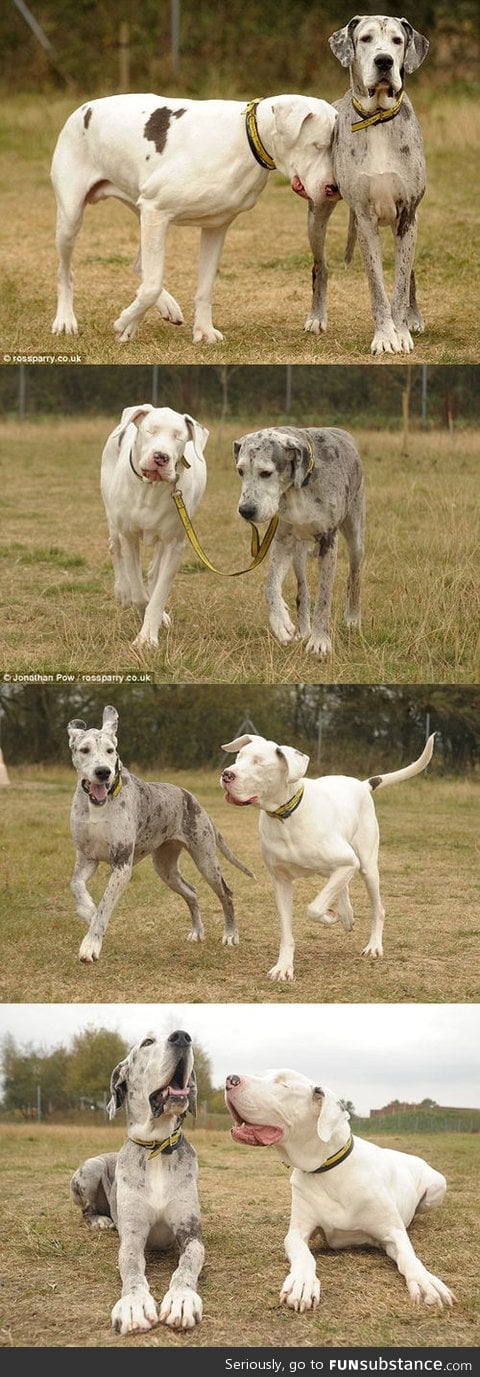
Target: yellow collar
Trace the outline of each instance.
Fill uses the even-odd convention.
[[[130,1141],[141,1147],[152,1149],[149,1153],[148,1160],[153,1158],[162,1153],[166,1153],[168,1155],[175,1150],[182,1135],[182,1130],[180,1126],[176,1131],[160,1143],[155,1140],[142,1140],[135,1138],[130,1138]]]
[[[404,96],[404,91],[402,91],[399,98],[395,104],[387,110],[383,110],[379,109],[371,114],[363,109],[359,101],[352,95],[352,102],[355,109],[362,117],[362,120],[351,124],[351,130],[353,132],[388,121],[394,118],[398,112],[403,102]]]
[[[276,164],[265,148],[260,138],[257,123],[256,114],[257,108],[263,98],[257,98],[248,102],[243,112],[245,115],[245,124],[247,137],[250,148],[255,158],[260,165],[267,170],[276,170]]]
[[[114,779],[113,787],[109,795],[112,798],[116,798],[121,791],[123,786],[123,783],[119,769]]]
[[[269,812],[266,809],[268,817],[277,818],[282,821],[286,820],[296,809],[299,805],[302,799],[304,791],[304,785],[302,784],[296,794],[288,801],[273,812]]]
[[[330,1170],[339,1164],[350,1155],[354,1146],[354,1141],[352,1135],[350,1135],[348,1140],[344,1147],[330,1157],[319,1167],[311,1174],[320,1174]]]

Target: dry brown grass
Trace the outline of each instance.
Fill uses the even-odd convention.
[[[199,232],[175,227],[168,240],[166,284],[183,306],[186,322],[182,329],[171,329],[151,310],[133,343],[123,347],[116,344],[111,323],[133,296],[137,284],[130,267],[136,252],[135,219],[116,203],[89,209],[75,254],[77,312],[81,327],[80,336],[55,338],[49,333],[55,309],[54,197],[49,182],[49,167],[56,138],[68,114],[81,99],[39,96],[4,100],[0,105],[4,129],[0,169],[3,197],[4,265],[2,348],[10,354],[80,356],[83,363],[148,362],[368,362],[372,328],[366,279],[358,250],[347,274],[342,266],[347,224],[346,206],[339,206],[331,223],[327,247],[330,270],[329,331],[321,338],[302,332],[310,298],[310,257],[306,233],[305,207],[275,173],[253,211],[241,216],[228,233],[216,290],[215,321],[225,334],[224,345],[198,347],[191,339]],[[421,208],[416,277],[428,331],[416,340],[415,361],[445,363],[475,360],[478,356],[478,319],[472,283],[479,249],[479,217],[472,167],[480,135],[480,112],[467,94],[431,93],[425,88],[412,95],[423,127],[427,150],[428,190]],[[384,253],[388,281],[392,278],[392,236],[385,236]]]
[[[295,982],[278,985],[266,977],[278,953],[279,927],[270,880],[260,855],[257,812],[253,809],[236,810],[225,806],[216,775],[205,772],[169,773],[170,780],[193,789],[235,851],[257,874],[254,882],[225,863],[225,873],[234,891],[241,940],[238,949],[222,948],[223,917],[220,905],[185,854],[181,867],[198,889],[207,940],[198,947],[187,942],[188,913],[180,898],[158,882],[149,860],[136,867],[131,882],[111,920],[100,960],[91,967],[78,964],[78,949],[86,928],[75,912],[69,886],[75,853],[69,832],[69,812],[74,783],[72,771],[11,770],[12,788],[0,795],[3,832],[1,851],[5,880],[2,924],[3,972],[0,989],[4,1002],[155,1002],[166,997],[173,1002],[213,1003],[220,1002],[472,1002],[478,999],[480,883],[472,861],[478,849],[477,786],[471,782],[447,781],[439,777],[434,759],[427,778],[416,779],[377,798],[381,834],[380,871],[386,914],[384,959],[374,962],[360,955],[369,933],[369,905],[361,879],[352,888],[358,923],[351,934],[311,923],[305,908],[316,892],[314,880],[297,882],[294,926],[297,944]],[[91,888],[98,899],[106,883],[107,869],[102,865]]]
[[[363,578],[362,633],[349,632],[342,623],[346,575],[345,546],[341,543],[333,613],[333,658],[321,663],[298,643],[281,648],[268,630],[263,588],[267,565],[240,579],[219,578],[205,570],[189,546],[169,599],[174,623],[156,651],[135,652],[130,648],[139,624],[136,612],[115,607],[105,516],[99,490],[100,453],[114,417],[6,423],[0,445],[3,460],[3,545],[0,566],[0,592],[4,606],[0,669],[28,673],[150,672],[158,682],[473,682],[478,676],[478,622],[472,614],[476,599],[478,559],[478,434],[473,429],[458,434],[452,443],[447,433],[412,434],[409,458],[401,455],[401,435],[371,430],[357,434],[368,486],[367,549]],[[210,557],[223,569],[242,568],[249,562],[248,534],[236,511],[240,485],[230,456],[233,437],[271,421],[268,414],[220,425],[213,420],[208,448],[209,487],[194,524]],[[310,579],[313,594],[317,572],[311,560]],[[303,420],[318,424],[319,416]]]
[[[25,1125],[1,1130],[2,1196],[8,1199],[1,1342],[15,1346],[188,1347],[247,1345],[303,1348],[338,1345],[355,1346],[473,1347],[478,1340],[478,1239],[472,1232],[478,1174],[478,1138],[459,1134],[407,1135],[383,1139],[384,1145],[420,1154],[447,1175],[450,1188],[440,1210],[418,1216],[409,1233],[424,1264],[440,1275],[456,1294],[457,1303],[449,1313],[412,1306],[401,1276],[380,1250],[360,1249],[337,1253],[315,1246],[322,1289],[320,1307],[313,1315],[295,1316],[279,1306],[279,1291],[285,1275],[283,1240],[289,1220],[289,1178],[273,1151],[253,1152],[232,1143],[228,1133],[189,1132],[198,1153],[206,1263],[199,1287],[204,1301],[204,1320],[193,1336],[172,1334],[162,1325],[147,1334],[118,1338],[112,1334],[109,1315],[120,1290],[117,1267],[118,1239],[114,1233],[91,1233],[69,1199],[69,1178],[83,1157],[120,1146],[123,1135],[119,1128],[87,1129]],[[149,1261],[148,1276],[156,1300],[166,1291],[174,1256],[157,1254]]]

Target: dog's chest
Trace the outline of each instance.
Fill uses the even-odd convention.
[[[279,509],[282,520],[287,521],[292,527],[297,538],[305,541],[313,540],[326,531],[329,525],[328,514],[320,500],[316,500],[311,492],[290,490],[280,500]]]

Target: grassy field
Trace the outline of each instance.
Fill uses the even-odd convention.
[[[112,918],[100,960],[92,966],[81,965],[76,958],[86,928],[75,912],[69,885],[75,855],[68,828],[73,772],[30,770],[12,771],[13,786],[0,795],[3,829],[0,855],[5,878],[2,926],[3,970],[0,993],[4,1002],[157,1002],[163,1000],[198,1003],[235,1002],[472,1002],[478,999],[479,881],[473,863],[478,847],[478,790],[473,783],[441,779],[433,762],[428,777],[417,779],[378,797],[377,808],[381,832],[380,871],[386,915],[384,959],[374,962],[360,956],[371,926],[368,902],[362,880],[355,881],[352,891],[357,920],[353,933],[313,924],[306,916],[306,905],[315,895],[315,881],[297,881],[295,906],[296,976],[294,983],[271,983],[266,974],[278,955],[279,926],[270,881],[260,855],[256,809],[236,810],[225,806],[216,775],[205,773],[169,774],[170,780],[192,788],[236,852],[257,874],[254,882],[225,863],[225,873],[233,889],[241,939],[236,949],[222,948],[223,915],[220,906],[186,854],[181,867],[197,886],[207,937],[199,947],[186,941],[190,918],[180,898],[159,882],[148,859],[135,868],[131,883]],[[101,897],[108,872],[103,865],[91,885],[96,898]]]
[[[329,328],[326,337],[303,333],[303,325],[309,308],[311,259],[306,232],[306,208],[275,172],[253,211],[240,216],[228,233],[216,289],[214,318],[226,341],[214,347],[193,345],[191,337],[198,251],[198,231],[173,227],[167,248],[166,285],[183,307],[186,324],[179,330],[165,325],[152,310],[130,346],[116,344],[112,322],[133,297],[138,283],[130,268],[138,247],[134,217],[115,202],[88,210],[75,254],[77,315],[82,329],[78,338],[51,336],[56,294],[55,203],[48,176],[53,148],[64,121],[82,98],[20,95],[0,102],[2,137],[0,157],[4,242],[3,314],[0,326],[1,348],[9,355],[79,357],[83,363],[146,362],[351,362],[368,360],[372,331],[368,291],[359,249],[347,274],[342,263],[347,229],[347,206],[340,206],[333,216],[326,248],[330,267]],[[480,135],[480,111],[467,93],[412,84],[412,96],[424,131],[429,185],[421,207],[417,260],[417,285],[428,330],[416,340],[416,362],[457,363],[478,358],[478,316],[472,282],[479,245],[478,187],[470,173]],[[384,230],[384,254],[387,282],[392,282],[393,240]],[[345,89],[339,72],[337,88],[321,93],[333,99]]]
[[[279,1291],[285,1275],[283,1241],[288,1225],[290,1194],[288,1174],[273,1152],[253,1152],[232,1143],[228,1133],[198,1131],[191,1135],[200,1160],[200,1188],[206,1257],[200,1288],[204,1303],[204,1320],[194,1335],[181,1336],[160,1325],[147,1334],[118,1338],[110,1328],[110,1311],[119,1294],[117,1234],[90,1231],[69,1199],[69,1178],[84,1157],[121,1146],[122,1130],[27,1125],[3,1129],[0,1144],[3,1200],[7,1200],[8,1243],[4,1255],[3,1309],[0,1340],[4,1345],[23,1346],[159,1347],[230,1346],[241,1340],[242,1345],[307,1348],[319,1346],[474,1346],[478,1340],[478,1242],[472,1232],[479,1164],[478,1138],[467,1134],[407,1135],[384,1139],[384,1145],[420,1154],[448,1176],[449,1190],[441,1209],[419,1216],[409,1231],[415,1248],[424,1264],[442,1278],[456,1294],[457,1304],[448,1312],[412,1306],[402,1278],[380,1249],[353,1249],[340,1254],[323,1249],[320,1234],[314,1246],[322,1289],[320,1307],[313,1315],[295,1316],[279,1305]],[[173,1254],[155,1254],[148,1264],[148,1280],[157,1301],[164,1295],[174,1263]]]
[[[0,594],[4,607],[0,669],[12,672],[151,672],[158,682],[475,682],[478,676],[478,625],[474,616],[478,560],[478,435],[472,430],[459,433],[452,442],[446,432],[412,434],[409,458],[402,457],[400,434],[361,430],[357,438],[365,467],[368,510],[362,601],[362,633],[348,631],[342,623],[346,581],[346,554],[342,539],[334,597],[332,658],[321,663],[298,643],[281,648],[269,632],[263,593],[266,565],[235,581],[206,572],[189,546],[167,604],[174,615],[171,631],[161,633],[160,649],[137,652],[130,647],[140,623],[135,610],[118,610],[113,597],[113,576],[107,546],[107,526],[99,489],[100,453],[114,418],[7,422],[1,439],[3,543],[0,553]],[[212,422],[208,448],[209,488],[194,522],[208,555],[223,569],[242,568],[249,562],[249,534],[236,513],[240,487],[231,456],[232,438],[270,420],[259,416],[223,424]],[[309,567],[312,594],[317,583],[313,559]]]

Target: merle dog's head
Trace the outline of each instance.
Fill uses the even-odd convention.
[[[105,706],[103,713],[101,729],[88,728],[84,720],[76,719],[70,721],[67,728],[73,763],[83,787],[94,807],[101,807],[105,805],[115,779],[118,775],[121,765],[117,752],[117,735],[118,713],[113,706]]]

